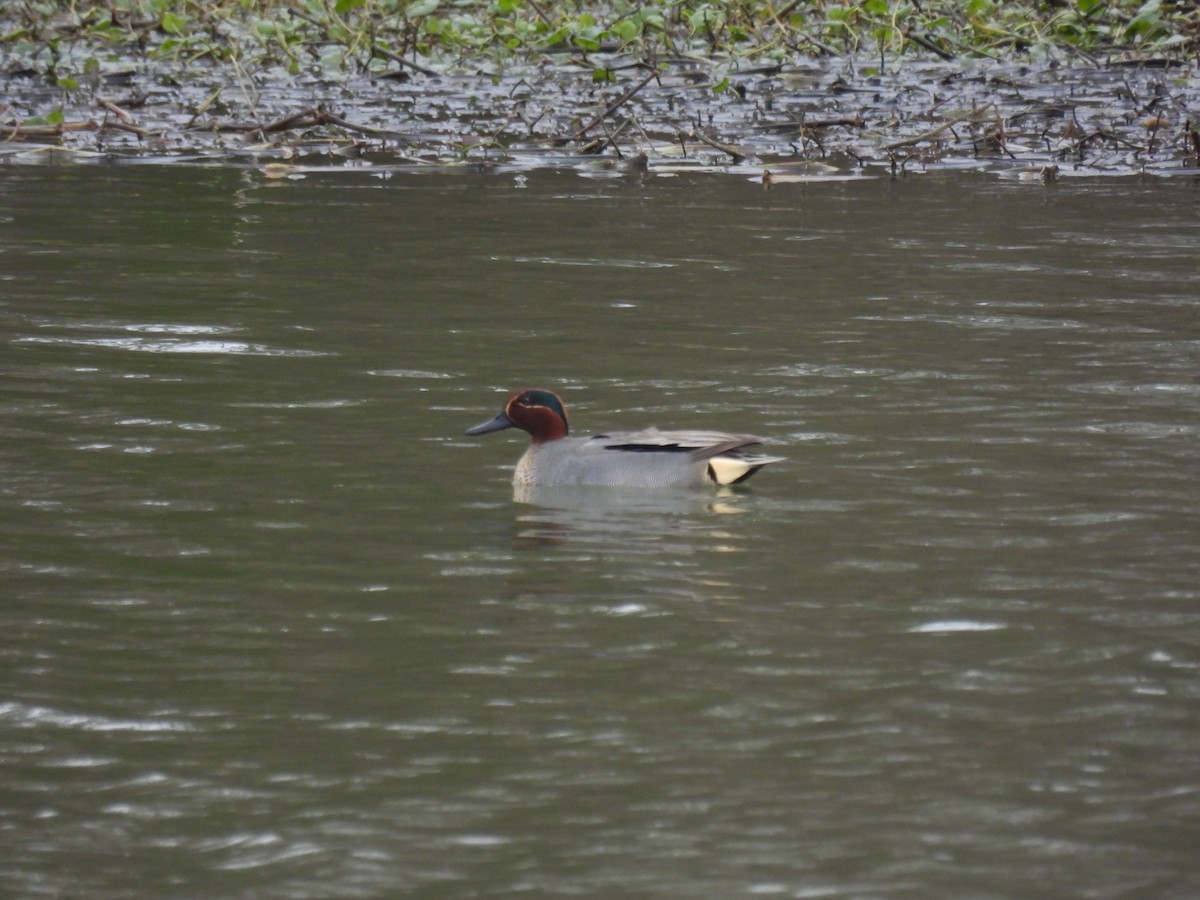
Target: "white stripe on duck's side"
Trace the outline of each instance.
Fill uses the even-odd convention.
[[[531,444],[518,463],[514,475],[514,484],[535,486],[596,485],[635,487],[683,487],[718,484],[725,485],[744,481],[764,466],[784,459],[752,451],[762,443],[759,437],[707,431],[663,431],[653,428],[635,432],[611,432],[591,437],[569,437],[566,411],[560,398],[551,391],[533,388],[515,391],[509,396],[502,411],[492,419],[466,431],[470,436],[517,426],[531,435]]]

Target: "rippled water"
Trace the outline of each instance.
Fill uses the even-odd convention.
[[[247,171],[136,168],[0,170],[0,346],[3,350],[0,760],[0,878],[13,896],[834,897],[1195,896],[1200,814],[1200,488],[1196,465],[1200,412],[1200,223],[1191,186],[1075,180],[1051,186],[962,177],[762,187],[697,178],[435,177],[382,180],[361,173],[280,183]],[[507,479],[522,446],[512,432],[466,439],[461,430],[495,411],[507,388],[532,382],[562,389],[579,433],[620,426],[723,427],[762,434],[788,462],[761,472],[744,491],[624,495],[606,491],[514,493]]]

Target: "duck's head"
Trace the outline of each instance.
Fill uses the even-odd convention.
[[[561,399],[552,391],[539,388],[527,388],[515,391],[509,395],[502,409],[494,418],[468,429],[465,433],[469,435],[478,435],[513,427],[519,428],[529,433],[534,444],[540,444],[566,437],[569,430],[566,411]]]

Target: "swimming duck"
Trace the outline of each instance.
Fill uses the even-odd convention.
[[[480,435],[516,426],[530,434],[531,444],[515,467],[513,484],[538,486],[591,485],[634,487],[679,487],[734,484],[746,480],[765,465],[784,459],[748,451],[762,443],[760,437],[705,431],[660,431],[655,428],[634,432],[611,432],[590,437],[570,437],[567,414],[561,398],[551,390],[530,387],[512,392],[496,417],[466,430],[466,435]]]

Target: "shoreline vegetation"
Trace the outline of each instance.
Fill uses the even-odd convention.
[[[522,169],[569,166],[760,173],[774,181],[851,177],[866,171],[988,170],[1047,178],[1062,174],[1200,174],[1200,7],[1191,2],[928,0],[626,3],[442,0],[11,0],[0,8],[0,162],[125,160],[273,166],[291,170],[373,166],[383,171],[455,166]]]

